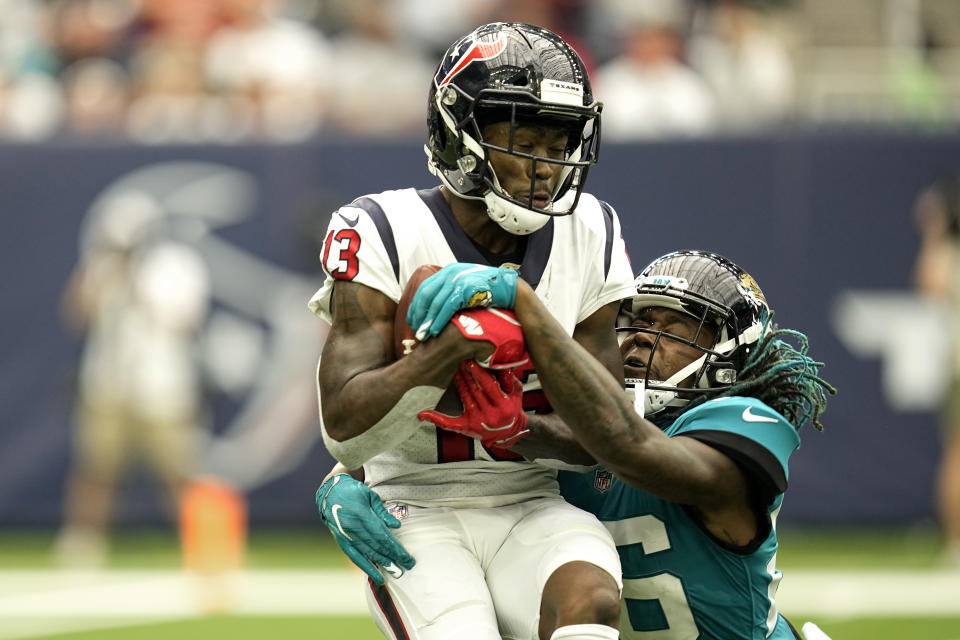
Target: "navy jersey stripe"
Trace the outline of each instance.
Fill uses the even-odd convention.
[[[488,260],[479,251],[457,222],[439,187],[431,189],[418,190],[418,194],[433,214],[457,261],[480,264],[489,264]],[[535,288],[543,274],[552,249],[554,232],[554,221],[552,217],[545,226],[528,236],[527,247],[520,269],[520,274],[531,286]]]
[[[418,195],[430,210],[433,215],[457,261],[480,264],[487,264],[487,261],[474,245],[456,221],[452,211],[443,196],[439,187],[431,189],[418,190]]]
[[[540,279],[542,277],[551,254],[554,234],[554,220],[552,217],[546,225],[529,236],[527,251],[520,269],[521,276],[535,289]]]
[[[399,262],[398,253],[394,236],[391,225],[382,208],[377,202],[370,198],[366,197],[361,197],[354,201],[351,205],[360,208],[366,212],[373,221],[378,231],[384,246],[390,259],[395,276],[399,283]]]
[[[368,583],[377,603],[384,615],[396,639],[397,640],[409,640],[410,636],[407,633],[395,604],[385,586],[375,584],[372,580],[368,578]]]
[[[613,222],[614,214],[612,207],[607,203],[603,201],[598,201],[604,216],[605,233],[604,266],[604,279],[608,275],[612,260],[612,251],[614,240],[613,234],[614,232]]]

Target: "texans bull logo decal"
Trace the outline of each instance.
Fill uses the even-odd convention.
[[[502,33],[494,42],[486,42],[474,41],[464,54],[460,57],[447,74],[437,85],[441,87],[446,85],[459,73],[473,62],[487,60],[494,58],[504,51],[506,47],[506,39]]]

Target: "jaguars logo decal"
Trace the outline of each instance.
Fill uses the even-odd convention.
[[[469,308],[488,307],[492,301],[492,293],[489,291],[478,291],[472,295],[466,303],[466,307]]]
[[[761,301],[765,306],[767,303],[766,299],[754,278],[745,272],[740,275],[739,284],[744,293]]]

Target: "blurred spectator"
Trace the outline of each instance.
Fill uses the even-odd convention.
[[[128,77],[126,71],[118,62],[102,57],[92,57],[79,60],[66,69],[62,75],[65,105],[64,126],[72,135],[80,137],[112,138],[122,135],[121,124],[126,116],[128,99]]]
[[[58,81],[50,75],[39,73],[26,73],[16,78],[5,78],[0,74],[0,130],[7,136],[20,141],[33,142],[49,138],[59,131],[63,117],[64,103],[62,90]]]
[[[48,17],[51,44],[55,47],[64,104],[61,126],[70,134],[85,137],[114,137],[121,135],[128,99],[128,81],[125,67],[130,51],[130,29],[137,14],[137,4],[131,0],[57,0],[50,4]]]
[[[209,297],[208,276],[202,261],[189,246],[152,237],[160,215],[158,206],[149,196],[133,193],[109,201],[88,236],[78,265],[70,279],[63,300],[65,316],[86,335],[78,380],[74,458],[67,486],[63,527],[56,544],[57,557],[67,566],[98,566],[106,557],[110,520],[120,483],[132,466],[146,461],[162,487],[172,515],[176,512],[181,490],[195,470],[202,406],[201,385],[194,357],[194,336],[205,316]]]
[[[216,132],[231,129],[232,122],[221,124],[226,118],[224,111],[210,107],[203,65],[205,48],[214,33],[223,23],[218,1],[195,2],[191,0],[143,0],[135,29],[136,37],[130,61],[131,99],[127,121],[128,134],[136,141],[156,143],[205,140],[216,137]],[[237,138],[242,138],[245,132],[241,129]]]
[[[431,78],[436,66],[435,61],[427,57],[423,49],[404,42],[397,23],[379,0],[343,0],[340,9],[350,26],[333,39],[335,63],[332,85],[336,91],[329,104],[329,129],[338,134],[369,136],[418,137],[423,134],[425,78]]]
[[[335,67],[330,47],[318,31],[303,23],[281,17],[278,12],[282,3],[278,0],[220,0],[225,24],[212,35],[204,54],[204,71],[214,94],[230,99],[231,104],[247,104],[252,112],[257,136],[287,142],[304,140],[314,135],[321,127],[330,90],[330,78]]]
[[[50,41],[55,49],[60,69],[66,68],[75,62],[91,58],[109,58],[121,63],[126,56],[130,27],[137,14],[137,5],[131,0],[56,0],[48,5]]]
[[[960,175],[943,176],[920,192],[914,204],[915,221],[920,232],[920,246],[914,269],[915,286],[921,294],[946,302],[949,306],[952,348],[951,369],[952,378],[942,415],[944,444],[941,462],[937,477],[937,498],[945,544],[945,561],[950,566],[960,569]]]
[[[897,119],[921,128],[933,130],[946,129],[949,123],[950,97],[948,93],[946,80],[938,71],[932,61],[938,55],[937,46],[926,29],[921,29],[918,36],[921,41],[897,48],[896,54],[891,61],[889,84]]]
[[[33,0],[0,0],[0,68],[9,76],[16,76],[26,72],[53,73],[56,67],[52,49],[46,36],[43,9]]]
[[[127,132],[135,141],[153,143],[188,142],[216,138],[216,131],[229,130],[229,122],[220,127],[221,122],[228,120],[229,113],[213,111],[212,117],[208,115],[208,101],[203,74],[203,51],[190,42],[156,37],[144,42],[133,55],[131,62],[131,100],[127,117]],[[237,139],[244,137],[245,129],[237,128]]]
[[[58,65],[54,50],[47,37],[44,10],[33,0],[0,0],[0,136],[29,141],[46,138],[59,130],[63,108],[63,96],[56,76]]]
[[[765,15],[743,0],[724,0],[697,12],[697,26],[689,45],[689,60],[691,65],[706,81],[712,90],[717,102],[718,126],[724,130],[740,131],[768,127],[785,119],[790,115],[794,101],[795,78],[790,56],[783,40],[770,28]]]
[[[596,64],[591,45],[585,36],[591,4],[588,0],[497,0],[491,19],[529,23],[544,27],[558,34],[575,49],[583,61],[591,78]]]
[[[702,135],[712,131],[716,121],[716,107],[712,94],[704,81],[682,61],[685,29],[688,21],[687,4],[678,0],[605,0],[605,5],[620,26],[620,55],[599,66],[594,76],[594,93],[604,102],[603,119],[603,134],[607,140],[631,140],[657,137]]]
[[[480,24],[500,19],[495,13],[502,1],[494,0],[458,0],[454,2],[438,2],[434,0],[389,0],[381,3],[396,27],[398,35],[402,40],[404,46],[419,49],[428,60],[438,60],[443,56],[450,42],[455,41],[461,34],[469,32]]]

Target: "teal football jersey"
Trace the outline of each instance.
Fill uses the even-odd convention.
[[[709,401],[681,415],[665,432],[671,436],[683,434],[715,446],[744,466],[772,502],[768,508],[771,526],[766,537],[749,549],[734,550],[711,536],[694,521],[683,507],[628,486],[601,469],[586,473],[560,472],[561,493],[570,502],[597,515],[611,532],[620,554],[624,584],[619,636],[626,640],[722,640],[751,639],[792,640],[796,637],[784,618],[776,611],[775,598],[781,575],[775,566],[777,546],[775,523],[786,487],[789,455],[800,446],[797,431],[783,416],[755,398],[733,397]]]

